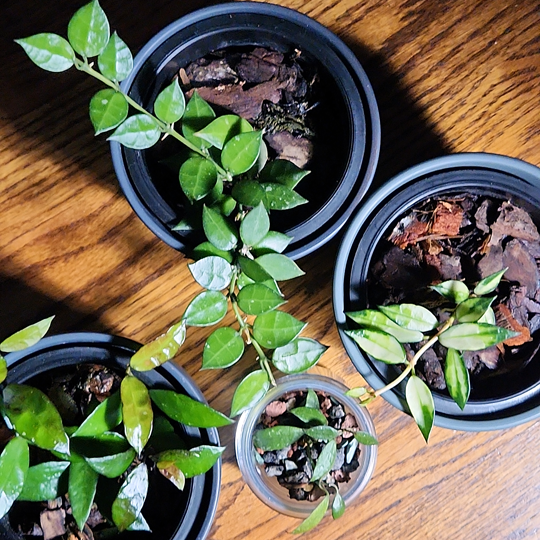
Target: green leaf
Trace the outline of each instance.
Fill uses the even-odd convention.
[[[85,524],[89,516],[90,512],[95,496],[98,478],[98,473],[93,470],[85,461],[77,461],[71,463],[69,468],[68,493],[73,515],[79,529],[83,530]]]
[[[336,459],[337,451],[336,442],[335,440],[331,440],[324,446],[318,458],[310,481],[315,482],[325,477],[331,471]]]
[[[215,113],[208,103],[200,97],[196,90],[188,102],[183,116],[182,127],[182,133],[188,140],[200,148],[208,148],[211,144],[193,134],[199,131],[207,125],[216,117]]]
[[[104,51],[109,40],[110,34],[110,29],[108,20],[105,13],[99,4],[97,0],[93,1],[79,9],[73,16],[69,22],[67,31],[69,41],[73,47],[73,49],[84,57],[89,58],[96,56]]]
[[[470,322],[476,322],[482,317],[495,299],[497,297],[479,297],[475,298],[473,297],[462,302],[457,306],[456,313],[456,317],[458,321],[463,323]]]
[[[372,330],[378,330],[394,336],[400,343],[414,343],[422,341],[424,337],[421,332],[414,330],[409,330],[398,325],[382,312],[377,310],[366,309],[366,310],[345,313],[348,317],[359,324]]]
[[[225,143],[235,136],[243,132],[253,131],[249,123],[240,121],[242,120],[239,116],[230,114],[220,116],[211,122],[202,129],[194,134],[194,135],[203,139],[218,149],[222,150]]]
[[[438,323],[437,317],[424,307],[413,304],[402,304],[398,305],[378,306],[378,309],[398,325],[405,329],[413,331],[427,332],[437,327]]]
[[[241,289],[238,295],[238,304],[244,313],[252,315],[259,315],[275,309],[287,302],[281,296],[261,283],[255,283],[247,285]]]
[[[133,68],[133,57],[130,50],[122,39],[114,32],[109,40],[107,45],[98,58],[98,63],[99,69],[104,76],[114,81],[120,82],[126,78],[131,72]]]
[[[354,435],[355,439],[360,443],[367,446],[375,445],[379,444],[377,439],[374,436],[367,432],[362,431],[358,431],[354,433]]]
[[[196,296],[189,304],[182,318],[188,326],[193,326],[202,327],[214,325],[223,319],[227,312],[227,299],[220,291],[204,291]]]
[[[15,42],[21,46],[29,57],[36,65],[45,70],[53,72],[62,72],[73,66],[75,57],[74,52],[68,41],[58,35],[50,33],[41,33],[21,39],[16,39]]]
[[[397,339],[390,335],[379,331],[367,329],[360,329],[356,330],[348,330],[344,332],[355,341],[359,346],[363,350],[374,358],[388,364],[400,364],[406,362],[406,354],[404,349]]]
[[[214,164],[208,160],[199,156],[190,158],[182,164],[179,173],[179,179],[181,187],[183,191],[190,201],[194,201],[201,200],[210,193],[216,184],[217,180],[217,170]]]
[[[444,370],[445,379],[450,395],[463,411],[470,394],[470,381],[469,374],[462,356],[456,349],[449,348],[447,352]]]
[[[508,269],[507,267],[501,270],[490,275],[480,281],[475,288],[473,292],[478,296],[488,294],[496,290],[504,274]]]
[[[411,374],[406,386],[406,400],[412,415],[416,422],[424,438],[427,443],[433,424],[435,411],[433,397],[429,388],[419,377]]]
[[[304,273],[296,264],[296,263],[284,255],[276,253],[271,253],[260,256],[255,261],[275,280],[280,281],[292,279],[304,275]]]
[[[257,262],[253,260],[246,257],[240,255],[238,258],[238,262],[243,273],[254,281],[257,282],[265,282],[272,279],[269,273]]]
[[[186,322],[182,320],[171,327],[167,332],[141,347],[130,359],[130,367],[138,371],[147,371],[155,368],[174,358],[185,340],[186,334]]]
[[[170,390],[150,390],[150,395],[152,400],[161,411],[162,411],[170,418],[185,425],[202,428],[221,427],[231,424],[233,421],[223,414],[206,405],[187,396]]]
[[[282,233],[274,231],[269,231],[265,237],[260,241],[253,245],[253,252],[257,255],[263,255],[267,253],[282,253],[287,247],[293,238]]]
[[[229,286],[233,273],[233,269],[227,261],[219,256],[209,256],[187,265],[196,282],[202,287],[209,290],[219,291],[224,289]]]
[[[244,352],[244,342],[241,336],[235,329],[228,327],[223,327],[215,330],[209,337],[204,345],[202,363],[202,369],[218,369],[230,367],[236,363],[242,356]]]
[[[135,522],[137,518],[140,514],[145,502],[148,490],[148,473],[146,464],[142,463],[131,472],[124,481],[112,506],[112,517],[113,521],[120,531],[124,531]]]
[[[442,333],[439,337],[439,341],[444,347],[456,349],[462,351],[471,351],[482,350],[516,336],[520,334],[507,329],[483,323],[462,323],[451,327]]]
[[[304,407],[296,407],[289,412],[300,419],[303,423],[308,424],[312,422],[316,423],[318,425],[327,425],[328,421],[322,412],[319,409],[306,406]]]
[[[7,362],[4,357],[0,354],[0,385],[6,379],[8,370],[7,369]]]
[[[315,528],[320,522],[323,518],[325,514],[328,509],[329,503],[329,496],[328,493],[308,517],[297,527],[290,533],[295,534],[302,534],[311,530]]]
[[[292,190],[304,177],[310,173],[310,171],[301,169],[291,162],[287,160],[278,159],[269,162],[262,170],[260,174],[260,182],[270,183],[273,182],[281,184]]]
[[[492,325],[496,325],[496,317],[494,311],[490,306],[477,322],[480,323],[486,323]]]
[[[6,515],[13,503],[19,496],[22,491],[29,466],[29,452],[28,443],[22,437],[15,437],[8,442],[0,456],[0,518]]]
[[[0,343],[0,350],[4,352],[13,352],[22,350],[34,345],[42,339],[49,329],[54,316],[52,316],[29,326],[17,332]]]
[[[190,478],[205,473],[211,469],[221,456],[225,448],[221,447],[205,445],[203,445],[187,450],[171,450],[162,453],[153,458],[156,461],[158,468],[162,468],[164,463],[173,463],[177,468],[183,472],[185,478]]]
[[[300,439],[304,434],[304,430],[298,427],[282,425],[278,425],[276,426],[255,431],[253,438],[253,443],[255,447],[264,451],[272,451],[284,449]]]
[[[259,156],[262,139],[262,131],[254,131],[239,134],[235,136],[224,145],[221,155],[222,166],[233,175],[238,175],[247,172],[256,162]]]
[[[157,462],[156,466],[159,471],[163,476],[169,480],[181,491],[185,488],[185,482],[186,478],[183,472],[176,466],[174,462],[170,461]]]
[[[163,451],[173,449],[186,448],[185,442],[175,433],[175,429],[170,421],[164,416],[160,414],[154,416],[153,430],[147,446],[153,455]]]
[[[84,459],[93,470],[102,475],[109,478],[115,478],[121,476],[129,467],[133,462],[136,456],[136,452],[132,447],[122,452],[116,454],[99,457],[89,457]]]
[[[223,215],[228,217],[232,214],[235,209],[237,204],[235,200],[231,196],[227,195],[223,195],[212,207],[220,211]]]
[[[213,256],[221,257],[231,264],[233,261],[233,255],[231,251],[224,251],[217,248],[207,241],[205,241],[194,248],[191,254],[192,258],[197,261],[206,257]]]
[[[341,432],[335,429],[330,426],[315,426],[305,430],[305,434],[313,439],[317,440],[328,441],[335,440],[339,436]]]
[[[204,206],[203,209],[203,228],[206,236],[213,245],[219,249],[226,251],[232,250],[236,246],[238,239],[236,230],[232,223],[229,221],[219,212],[210,207]]]
[[[72,437],[89,437],[99,435],[107,431],[110,431],[119,425],[122,421],[122,413],[120,396],[120,392],[115,392],[96,407],[88,416],[72,435]]]
[[[257,206],[264,199],[265,193],[259,182],[247,179],[243,179],[234,183],[231,193],[234,199],[244,206],[253,207]]]
[[[281,311],[272,311],[259,315],[255,320],[253,326],[253,336],[262,346],[269,349],[273,349],[284,346],[296,338],[305,327],[306,323],[302,322],[285,312]]]
[[[152,532],[152,531],[141,512],[136,518],[131,525],[127,527],[126,531],[131,531]]]
[[[140,454],[148,441],[152,430],[153,413],[150,398],[147,387],[139,380],[136,377],[128,375],[122,381],[120,390],[121,394],[123,418],[124,428],[126,437],[132,447]]]
[[[156,116],[162,121],[169,124],[175,123],[182,118],[186,108],[185,98],[180,87],[177,79],[174,79],[171,84],[159,93],[154,104],[154,111]]]
[[[263,239],[269,231],[270,227],[270,219],[262,201],[254,208],[246,214],[240,225],[240,236],[243,242],[247,246],[252,246]]]
[[[118,127],[127,118],[129,106],[123,94],[111,89],[104,89],[97,92],[91,99],[89,109],[89,115],[95,131],[95,136]]]
[[[255,370],[246,376],[239,384],[234,393],[231,408],[231,417],[234,417],[249,409],[262,399],[270,387],[270,382],[267,373],[262,370]]]
[[[275,183],[263,183],[261,185],[265,193],[264,201],[265,205],[268,210],[288,210],[307,203],[308,201],[291,189],[283,185]]]
[[[351,389],[346,392],[346,395],[351,397],[356,398],[363,396],[368,393],[368,390],[364,387],[356,387]]]
[[[430,287],[444,297],[452,300],[457,304],[466,300],[469,296],[469,291],[467,286],[463,282],[454,280],[450,280]]]
[[[346,508],[344,501],[337,488],[336,490],[332,504],[332,516],[334,520],[339,519],[344,513]]]
[[[129,148],[136,149],[145,149],[154,145],[160,139],[160,131],[157,122],[152,118],[145,114],[139,114],[128,117],[106,140],[115,141]]]
[[[320,406],[318,398],[316,393],[311,389],[309,389],[307,393],[306,401],[305,406],[311,408],[319,410]]]
[[[297,338],[285,345],[275,349],[272,356],[272,361],[275,367],[282,372],[287,374],[300,373],[309,369],[315,365],[328,348],[317,341],[310,338]]]
[[[4,388],[3,394],[4,406],[4,412],[17,433],[38,447],[48,450],[54,450],[62,453],[69,454],[69,440],[64,430],[61,418],[56,408],[46,395],[36,388],[24,385],[10,384]]]
[[[70,464],[70,461],[54,461],[39,464],[29,468],[24,481],[24,486],[17,500],[36,502],[48,501],[58,497],[60,492],[59,489],[60,479]]]

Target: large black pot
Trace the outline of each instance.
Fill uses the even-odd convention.
[[[152,534],[131,532],[118,535],[117,539],[176,540],[202,540],[207,537],[215,516],[220,488],[221,464],[221,459],[209,472],[186,481],[185,489],[181,492],[167,480],[159,475],[151,479],[149,492],[143,513],[152,530]],[[52,370],[62,370],[82,364],[102,364],[123,374],[131,357],[141,345],[128,339],[97,333],[71,333],[45,338],[34,346],[17,353],[11,353],[6,356],[9,370],[6,383],[31,383]],[[191,378],[179,367],[170,362],[154,370],[136,374],[148,387],[174,390],[204,402],[204,397]],[[220,445],[217,429],[200,429],[184,426],[179,426],[183,431],[178,433],[191,447],[206,444]],[[20,536],[13,531],[9,523],[11,512],[0,521],[0,537],[4,540],[21,540]]]
[[[191,13],[168,26],[146,44],[135,58],[133,72],[122,84],[123,90],[150,111],[157,95],[172,79],[181,67],[213,51],[229,47],[263,46],[284,52],[300,50],[302,59],[317,66],[323,90],[326,96],[317,108],[324,116],[320,135],[323,141],[310,166],[312,173],[299,184],[298,191],[309,200],[308,204],[289,211],[272,213],[273,227],[294,237],[286,253],[293,258],[299,258],[315,250],[332,238],[346,222],[365,194],[372,180],[379,155],[380,139],[380,125],[378,111],[371,84],[355,56],[339,38],[314,20],[293,10],[266,3],[239,2],[217,5]],[[166,174],[151,149],[142,151],[128,149],[113,141],[111,148],[113,163],[123,192],[136,213],[155,234],[173,248],[187,253],[201,240],[198,235],[172,231],[173,227],[183,218],[180,187],[177,177]]]
[[[369,269],[377,247],[402,216],[425,199],[445,195],[454,195],[467,192],[487,195],[505,200],[509,199],[529,212],[540,229],[540,169],[522,161],[499,155],[470,153],[448,156],[423,163],[400,174],[389,181],[367,200],[351,222],[341,244],[336,263],[333,290],[334,312],[341,339],[353,363],[369,384],[375,389],[383,387],[399,375],[397,368],[376,360],[365,354],[345,332],[350,325],[344,313],[368,307],[369,289],[366,285]],[[435,424],[446,428],[475,431],[491,430],[511,427],[540,417],[540,353],[522,370],[494,378],[492,383],[475,394],[474,389],[463,412],[448,395],[434,391],[436,415]],[[401,411],[409,412],[405,398],[405,383],[382,396]]]

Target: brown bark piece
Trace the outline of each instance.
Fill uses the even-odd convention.
[[[296,137],[292,134],[286,131],[282,131],[277,133],[270,133],[265,135],[265,139],[268,143],[275,151],[277,155],[277,159],[284,159],[292,162],[300,168],[304,168],[313,157],[313,143],[309,140],[303,137]]]
[[[478,229],[485,233],[490,233],[490,228],[487,215],[493,206],[493,202],[488,199],[485,199],[478,208],[474,215],[476,226]]]
[[[401,249],[405,249],[409,244],[413,244],[417,242],[419,238],[424,237],[428,231],[428,224],[417,219],[416,216],[407,216],[398,223],[390,235],[389,240]]]
[[[250,54],[243,54],[241,60],[236,66],[236,70],[241,79],[249,83],[260,83],[268,81],[274,77],[278,72],[279,67],[283,62],[284,58],[283,54],[262,48],[258,48],[253,50]]]
[[[425,273],[421,271],[421,267],[416,257],[396,247],[392,247],[383,257],[384,269],[379,277],[380,280],[385,287],[398,289],[413,290],[423,286],[427,284]]]
[[[520,335],[511,338],[502,342],[506,345],[511,346],[518,346],[523,344],[532,340],[529,329],[526,327],[518,323],[507,306],[503,304],[499,304],[494,310],[495,311],[497,324],[502,327],[518,332]]]
[[[490,369],[495,369],[498,365],[501,354],[497,346],[493,346],[486,349],[478,351],[463,351],[463,357],[467,368],[472,371],[477,371],[480,363]]]
[[[461,261],[460,257],[456,255],[449,255],[443,254],[435,255],[425,254],[425,261],[429,267],[435,268],[439,275],[441,280],[443,281],[447,280],[460,279],[462,270]]]
[[[204,62],[199,63],[193,62],[186,67],[185,72],[191,84],[195,86],[208,85],[213,86],[217,86],[221,84],[232,84],[237,82],[238,78],[236,72],[232,70],[228,63],[224,58],[218,60],[214,60],[208,63]]]
[[[503,237],[509,236],[514,238],[532,242],[536,242],[540,240],[540,235],[530,215],[523,209],[515,206],[509,202],[504,202],[501,206],[499,216],[495,222],[491,227],[492,232],[491,245],[497,245]]]
[[[430,232],[431,234],[448,236],[455,236],[459,234],[459,232],[463,218],[463,209],[457,204],[452,204],[444,201],[440,201],[437,206],[433,214],[431,223]]]
[[[506,246],[503,253],[502,260],[503,267],[508,267],[504,277],[510,281],[515,281],[532,293],[537,290],[539,277],[538,268],[535,259],[526,249],[521,241],[513,239]]]
[[[501,245],[494,245],[490,246],[488,251],[481,259],[478,264],[478,269],[480,278],[482,279],[492,274],[501,270],[504,268],[503,263],[503,251]]]
[[[65,522],[65,511],[61,507],[60,509],[50,510],[44,510],[40,515],[40,525],[43,532],[44,540],[51,540],[66,533]]]
[[[273,418],[280,416],[287,411],[287,406],[285,402],[281,401],[273,401],[267,405],[265,409],[265,414],[270,417]]]

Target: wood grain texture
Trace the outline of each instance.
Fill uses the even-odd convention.
[[[100,138],[94,140],[87,114],[88,101],[97,84],[78,73],[52,74],[41,71],[28,61],[12,39],[44,31],[64,33],[69,17],[82,2],[71,0],[20,1],[0,6],[0,211],[0,334],[4,336],[26,324],[55,313],[54,331],[103,330],[145,342],[159,334],[181,315],[186,304],[199,290],[190,277],[186,259],[156,239],[140,222],[121,195],[112,168],[107,144]],[[537,0],[277,0],[281,4],[310,15],[343,38],[362,62],[373,84],[381,112],[383,140],[376,185],[407,167],[434,156],[463,151],[485,151],[509,155],[540,165],[540,8]],[[462,433],[435,428],[429,446],[425,446],[410,419],[381,400],[370,407],[381,441],[375,476],[363,494],[338,522],[327,520],[305,538],[344,539],[519,539],[540,537],[540,423],[534,423],[499,433]],[[320,368],[354,386],[362,382],[343,350],[333,321],[331,299],[332,266],[339,239],[318,253],[300,262],[307,275],[286,286],[289,312],[310,322],[306,333],[331,346]],[[209,538],[217,540],[254,539],[267,540],[285,539],[298,520],[278,515],[261,503],[242,482],[233,454],[233,427],[221,431],[226,448],[219,512]],[[128,3],[102,0],[113,26],[135,51],[166,24],[207,3],[203,0],[132,0]],[[232,369],[219,373],[198,371],[206,329],[190,331],[184,351],[177,361],[193,376],[213,405],[227,413],[234,386],[249,368],[250,356]]]

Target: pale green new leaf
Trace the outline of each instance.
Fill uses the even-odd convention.
[[[15,42],[21,46],[32,61],[41,68],[53,72],[62,72],[73,66],[75,56],[72,48],[68,41],[58,35],[51,33],[41,33],[21,39],[16,39]]]
[[[409,330],[400,326],[393,321],[382,312],[377,310],[366,309],[366,310],[345,313],[348,317],[362,326],[366,327],[373,330],[378,330],[394,336],[400,343],[414,343],[422,341],[424,337],[422,333],[416,330]]]
[[[493,292],[498,286],[504,274],[508,268],[504,268],[498,272],[492,274],[481,280],[477,285],[474,290],[474,295],[481,296]]]
[[[92,98],[90,102],[89,111],[90,118],[95,131],[95,135],[97,135],[117,127],[127,118],[129,106],[123,94],[112,89],[104,89],[97,92]]]
[[[496,317],[493,308],[489,307],[483,315],[479,318],[477,322],[480,323],[486,323],[492,325],[496,325]]]
[[[54,316],[51,316],[27,327],[17,332],[0,343],[0,351],[7,352],[15,352],[25,349],[34,345],[42,339],[49,329]]]
[[[463,282],[455,280],[449,280],[436,285],[430,287],[444,297],[452,300],[458,304],[466,300],[469,296],[469,289]]]
[[[344,332],[355,341],[359,346],[363,350],[374,358],[388,364],[400,364],[406,362],[406,354],[404,349],[397,339],[390,335],[379,331],[367,329],[360,329],[356,330],[348,330]]]
[[[419,377],[411,374],[406,386],[406,398],[409,409],[419,428],[427,443],[433,425],[435,412],[433,397],[429,388]]]
[[[136,149],[145,149],[151,147],[159,140],[161,132],[155,119],[145,114],[139,114],[128,117],[106,140],[115,141],[129,148]]]
[[[79,9],[73,16],[69,22],[67,31],[69,40],[74,50],[84,57],[89,58],[97,56],[103,52],[109,41],[110,33],[109,23],[105,13],[97,0],[93,1]]]
[[[183,319],[188,326],[204,327],[214,325],[223,319],[227,312],[227,298],[221,292],[208,290],[200,293],[191,301],[183,315]]]
[[[520,334],[504,328],[484,323],[462,323],[451,327],[445,331],[439,336],[439,340],[442,345],[448,348],[453,348],[462,351],[471,351],[482,350],[516,336]]]
[[[5,358],[1,355],[0,356],[0,384],[3,383],[7,376],[7,362]]]
[[[114,32],[104,50],[98,57],[98,65],[101,72],[104,76],[112,80],[119,82],[125,79],[131,72],[133,68],[133,57],[130,50],[122,39]]]
[[[247,172],[256,162],[259,156],[262,139],[262,131],[251,131],[253,132],[242,133],[235,136],[224,145],[221,156],[222,166],[233,175],[238,175]]]
[[[457,306],[455,315],[457,320],[462,323],[478,321],[485,313],[495,299],[495,297],[472,297],[462,302]]]
[[[396,305],[378,306],[379,310],[401,327],[408,330],[414,331],[427,332],[437,327],[438,323],[436,316],[423,306],[407,303]]]
[[[325,514],[328,509],[330,496],[327,494],[323,499],[308,517],[297,527],[292,531],[291,530],[292,534],[302,534],[311,530],[317,526],[323,518]]]
[[[463,358],[461,354],[455,349],[449,348],[446,355],[444,370],[445,381],[450,395],[463,411],[470,394],[470,377]]]
[[[223,327],[215,330],[209,337],[206,342],[203,350],[202,369],[217,369],[230,367],[240,360],[244,351],[244,342],[241,336],[235,329],[228,327]]]
[[[181,119],[186,109],[185,97],[178,83],[178,79],[174,79],[171,84],[159,93],[154,104],[154,111],[157,117],[162,121],[168,124],[174,123]]]
[[[253,406],[264,397],[270,387],[270,382],[267,373],[262,370],[255,370],[246,376],[237,387],[233,397],[231,408],[231,417],[235,417]]]

